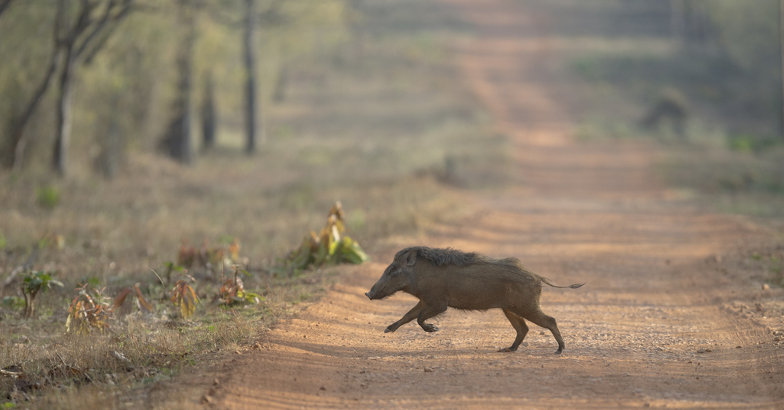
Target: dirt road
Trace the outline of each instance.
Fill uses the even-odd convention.
[[[775,343],[769,329],[723,309],[730,294],[748,294],[750,285],[710,263],[741,242],[764,238],[767,231],[740,218],[706,213],[675,204],[671,192],[656,182],[651,170],[651,153],[639,145],[582,145],[569,140],[572,124],[566,107],[558,102],[563,89],[548,74],[562,44],[547,31],[553,18],[514,0],[442,0],[476,28],[476,38],[455,43],[455,56],[465,81],[491,113],[499,131],[514,139],[516,167],[514,188],[492,199],[466,193],[465,201],[479,212],[457,226],[435,225],[421,238],[401,238],[372,263],[356,267],[317,304],[268,333],[260,348],[238,355],[205,395],[216,408],[333,407],[638,407],[784,407],[784,347]],[[414,324],[403,325],[396,333],[384,334],[384,328],[408,310],[416,300],[403,295],[372,303],[363,295],[382,272],[397,247],[413,245],[448,246],[499,256],[517,256],[531,269],[561,283],[588,282],[581,290],[544,288],[542,309],[557,319],[567,347],[562,356],[552,355],[557,346],[550,333],[533,325],[524,345],[517,353],[496,353],[512,341],[515,333],[501,312],[449,312],[435,320],[441,331],[427,334]]]

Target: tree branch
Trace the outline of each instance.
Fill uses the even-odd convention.
[[[109,19],[115,23],[106,28],[105,33],[89,51],[84,59],[84,63],[89,65],[95,57],[97,53],[101,50],[118,26],[120,21],[128,16],[133,11],[140,10],[135,5],[134,0],[125,0],[121,10]],[[89,46],[86,39],[81,48],[77,52],[77,57]]]
[[[274,0],[264,11],[257,13],[252,19],[256,25],[282,25],[290,21],[285,15],[280,12],[280,8],[285,0]],[[245,23],[245,17],[236,17],[223,13],[228,7],[222,6],[209,13],[210,18],[214,21],[222,25],[231,29],[240,29],[244,27]]]
[[[110,16],[116,4],[115,1],[117,0],[109,0],[105,7],[104,12],[101,16],[93,26],[92,30],[83,39],[80,44],[76,46],[75,50],[74,57],[77,58],[82,54],[87,46],[98,34],[103,29],[110,18]]]

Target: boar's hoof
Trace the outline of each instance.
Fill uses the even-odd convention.
[[[392,325],[390,325],[384,330],[384,334],[385,333],[395,332],[396,329],[397,328]]]
[[[514,352],[518,349],[517,348],[509,347],[505,348],[503,348],[498,350],[498,352]]]
[[[554,354],[560,355],[561,353],[562,355],[563,348],[559,347],[555,352]]]
[[[438,327],[434,325],[430,324],[423,324],[422,327],[424,331],[429,332],[434,332],[438,331]]]

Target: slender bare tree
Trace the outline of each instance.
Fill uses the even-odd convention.
[[[245,120],[246,142],[245,150],[247,154],[253,154],[256,149],[257,114],[256,63],[256,51],[254,45],[254,41],[256,10],[256,0],[245,0],[245,12],[243,35],[243,59],[245,75]]]
[[[188,0],[178,0],[178,21],[181,31],[176,60],[178,78],[176,95],[172,105],[171,118],[166,132],[161,141],[162,149],[172,158],[182,163],[188,163],[192,162],[191,135],[192,101],[191,103],[193,68],[193,52],[196,35],[195,22],[195,9],[189,6]]]
[[[0,15],[5,11],[12,2],[14,0],[0,0]]]
[[[212,72],[208,72],[205,76],[202,101],[201,112],[202,150],[209,150],[214,147],[215,143],[216,133],[217,114],[215,104],[215,95]]]
[[[11,130],[11,144],[13,148],[11,163],[14,168],[20,168],[25,149],[24,129],[49,88],[53,78],[57,74],[58,92],[56,100],[56,125],[52,161],[52,168],[60,175],[65,175],[67,171],[67,147],[70,135],[70,111],[73,80],[76,68],[85,55],[94,56],[105,43],[106,37],[112,32],[111,27],[118,24],[130,13],[135,0],[79,0],[74,15],[72,5],[76,0],[57,0],[53,38],[53,47],[44,76],[20,115],[13,122]],[[0,9],[4,6],[8,3],[0,3]]]

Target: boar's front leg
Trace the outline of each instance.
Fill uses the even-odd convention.
[[[446,302],[435,305],[424,305],[419,314],[417,318],[417,321],[424,331],[429,332],[434,332],[438,331],[438,327],[432,324],[426,323],[424,322],[425,320],[436,316],[446,311],[447,307]]]
[[[420,301],[409,311],[399,320],[395,322],[390,325],[385,329],[385,333],[393,332],[397,330],[401,326],[409,322],[418,317],[420,313],[423,308],[423,303]]]

